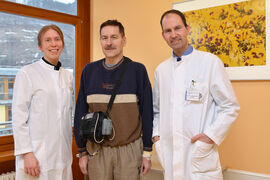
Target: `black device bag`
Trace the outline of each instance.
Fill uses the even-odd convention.
[[[106,134],[105,136],[102,132],[102,127],[104,119],[107,119],[107,117],[105,113],[100,111],[99,112],[89,113],[88,113],[84,116],[82,118],[80,122],[80,137],[83,139],[87,139],[91,141],[91,142],[100,143],[106,138]]]

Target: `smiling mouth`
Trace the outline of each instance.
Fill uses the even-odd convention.
[[[51,49],[53,50],[48,50],[53,53],[56,53],[60,50],[58,49]]]
[[[181,39],[175,39],[171,40],[171,43],[176,43],[181,42]]]

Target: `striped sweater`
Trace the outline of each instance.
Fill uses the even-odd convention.
[[[152,90],[145,67],[141,64],[137,62],[132,61],[127,64],[127,68],[124,75],[109,115],[113,122],[116,134],[113,141],[105,141],[103,145],[106,146],[119,146],[128,144],[135,141],[137,139],[142,136],[144,148],[145,151],[152,151],[152,137],[153,117]],[[74,126],[74,130],[76,142],[80,152],[85,150],[86,143],[81,140],[79,136],[79,126],[81,117],[88,112],[101,111],[105,112],[114,86],[119,76],[122,66],[122,61],[115,66],[111,68],[106,67],[104,63],[106,59],[101,59],[101,60],[87,64],[83,70],[81,77],[80,87],[77,100],[75,113]]]

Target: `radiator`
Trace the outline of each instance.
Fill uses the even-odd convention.
[[[15,172],[7,172],[9,173],[4,173],[0,175],[0,180],[15,180]]]

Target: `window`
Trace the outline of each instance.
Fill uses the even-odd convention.
[[[9,76],[4,76],[0,75],[0,136],[3,135],[10,134],[12,133],[11,126],[11,118],[8,109],[10,109],[11,105],[11,100],[12,96],[9,96],[9,91],[8,93],[9,85],[9,79],[14,79]],[[1,74],[1,70],[0,68],[0,72]]]
[[[13,95],[13,91],[14,81],[15,80],[12,76],[12,78],[9,78],[8,81],[8,99],[12,99]]]
[[[4,99],[4,79],[2,78],[0,78],[0,99]]]
[[[73,15],[77,15],[77,1],[75,0],[7,0],[9,1],[22,4],[31,6],[46,9],[61,12]]]
[[[33,18],[26,17],[10,14],[0,12],[0,50],[0,68],[12,68],[16,70],[25,65],[30,64],[40,59],[43,53],[38,49],[37,35],[42,26],[49,24],[55,24],[59,26],[63,32],[64,36],[65,43],[65,47],[61,55],[60,59],[64,67],[70,69],[74,69],[75,35],[75,29],[74,25],[67,24],[50,21]]]
[[[82,69],[90,58],[90,24],[89,20],[90,12],[90,2],[82,0],[38,0],[10,0],[8,1],[0,1],[0,86],[0,136],[7,135],[12,133],[11,120],[11,107],[13,87],[16,74],[22,66],[33,63],[41,58],[42,54],[38,48],[37,43],[37,35],[41,27],[48,24],[56,24],[61,28],[64,34],[65,47],[60,58],[63,67],[67,68],[74,72],[76,89],[77,91],[79,86],[78,83]]]

